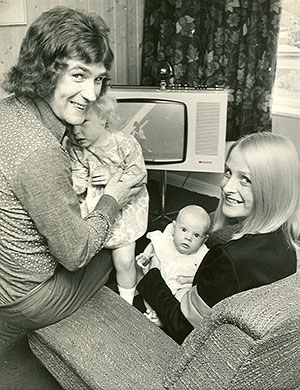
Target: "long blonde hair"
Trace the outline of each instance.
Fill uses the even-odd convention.
[[[227,153],[227,159],[234,148],[238,148],[247,163],[251,178],[253,196],[254,202],[252,212],[245,219],[242,223],[239,231],[234,234],[232,238],[238,238],[248,233],[266,233],[274,231],[281,227],[285,234],[288,243],[296,249],[300,247],[300,168],[299,156],[294,144],[286,137],[268,132],[259,132],[241,138],[232,145]],[[222,210],[223,198],[221,197],[216,213],[213,230],[217,230],[231,223],[230,219],[223,215]]]

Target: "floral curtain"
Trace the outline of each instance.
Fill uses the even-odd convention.
[[[213,87],[217,85],[227,89],[229,98],[227,128],[227,140],[234,140],[243,135],[264,130],[271,130],[271,117],[270,112],[272,88],[275,76],[277,44],[280,18],[280,0],[145,0],[145,17],[142,68],[142,85],[158,85],[157,81],[153,76],[153,64],[159,61],[168,61],[174,70],[174,83],[184,85]]]

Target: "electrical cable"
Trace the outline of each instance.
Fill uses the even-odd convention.
[[[185,178],[181,187],[182,188],[184,188],[184,186],[190,174],[190,172],[188,172],[186,178]]]

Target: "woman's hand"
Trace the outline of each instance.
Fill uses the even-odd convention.
[[[164,326],[163,325],[156,313],[153,309],[147,309],[146,312],[143,313],[148,319],[156,325],[160,327]]]
[[[145,183],[145,178],[146,174],[142,173],[131,179],[127,180],[124,182],[119,181],[123,173],[122,169],[118,169],[118,170],[112,177],[108,182],[104,190],[104,194],[110,195],[116,200],[119,205],[120,210],[130,201],[133,196],[137,195],[142,188],[144,181]]]

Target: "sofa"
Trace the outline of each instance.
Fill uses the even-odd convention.
[[[289,390],[300,389],[300,275],[297,273],[280,281],[231,296],[215,305],[199,326],[179,345],[165,334],[162,330],[152,323],[136,309],[128,304],[109,288],[105,287],[96,293],[88,302],[72,315],[56,324],[31,332],[29,336],[30,347],[33,352],[64,389],[75,390],[158,390],[163,389],[216,390],[220,389],[233,390]]]

